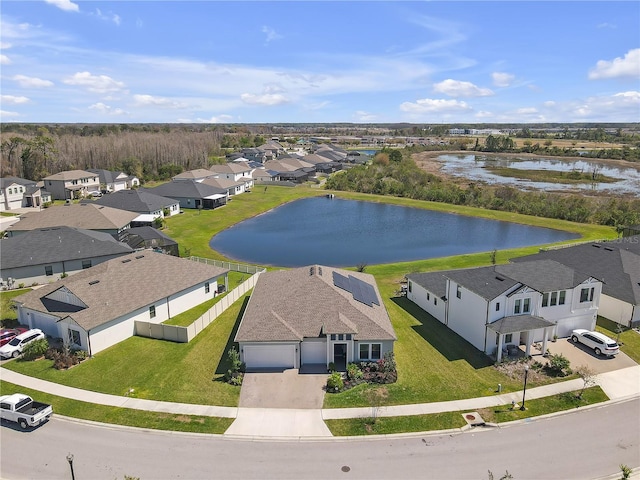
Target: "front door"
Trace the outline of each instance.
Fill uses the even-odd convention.
[[[347,355],[347,345],[344,343],[335,343],[333,350],[333,360],[335,367],[337,371],[346,371]]]

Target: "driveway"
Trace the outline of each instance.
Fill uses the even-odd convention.
[[[613,357],[597,356],[593,350],[582,344],[576,344],[568,339],[559,339],[555,342],[549,342],[547,345],[548,350],[553,354],[562,354],[570,361],[570,365],[573,370],[583,365],[590,367],[596,373],[604,373],[638,365],[632,359],[622,352]]]
[[[250,408],[275,408],[298,409],[321,409],[323,405],[324,389],[328,374],[299,374],[298,369],[290,369],[275,373],[270,372],[250,373],[245,374],[240,394],[239,407]]]

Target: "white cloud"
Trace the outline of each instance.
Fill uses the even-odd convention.
[[[554,107],[556,104],[556,102],[554,101],[546,101],[542,104],[546,107]]]
[[[481,119],[493,117],[493,113],[488,111],[478,111],[475,115],[476,118],[480,118]]]
[[[591,79],[622,78],[627,77],[629,78],[640,79],[640,48],[636,48],[628,51],[623,58],[618,57],[611,61],[602,60],[598,61],[595,67],[590,70],[588,78]]]
[[[0,54],[0,64],[7,65],[12,63],[8,56],[4,55],[5,54]]]
[[[414,113],[441,113],[456,112],[473,109],[465,102],[456,100],[436,99],[419,99],[414,102],[405,102],[400,105],[400,110],[405,112]]]
[[[186,104],[177,102],[167,98],[143,94],[137,94],[133,96],[135,102],[135,106],[153,106],[167,108],[185,108],[188,106]]]
[[[12,44],[3,42],[0,41],[0,49],[8,49],[12,47]]]
[[[36,77],[30,77],[23,75],[16,75],[11,78],[18,83],[22,88],[41,88],[50,87],[54,85],[54,83],[48,80],[41,79]]]
[[[244,93],[239,96],[243,102],[250,105],[259,105],[272,106],[284,104],[290,102],[284,95],[277,93],[276,94],[270,93],[266,93],[261,95],[257,95],[246,93]]]
[[[65,11],[71,11],[78,12],[79,10],[79,6],[71,1],[69,0],[45,0],[46,3],[53,5]]]
[[[360,110],[355,112],[354,116],[357,120],[355,121],[364,122],[372,122],[374,121],[379,117],[375,114]]]
[[[21,115],[17,112],[14,112],[10,111],[0,110],[0,120],[2,120],[6,117],[17,117]]]
[[[599,25],[598,23],[597,28],[602,29],[602,28],[615,29],[617,28],[617,25],[606,22],[600,24]]]
[[[105,13],[103,13],[100,9],[96,8],[94,13],[93,13],[89,15],[94,15],[101,19],[105,21],[112,22],[118,26],[121,24],[121,18],[120,16],[116,14],[111,12]]]
[[[28,97],[22,96],[5,95],[1,95],[0,97],[0,101],[3,103],[8,104],[22,104],[27,103],[31,100]]]
[[[127,112],[119,108],[114,108],[101,102],[97,103],[89,106],[88,109],[95,110],[101,113],[111,115],[117,116],[122,115],[126,115]]]
[[[284,37],[283,36],[279,34],[272,28],[267,26],[263,26],[262,28],[262,32],[265,33],[266,37],[266,43],[268,43],[274,40],[280,39]]]
[[[444,94],[453,97],[471,97],[490,96],[494,94],[490,89],[482,88],[478,87],[471,82],[459,81],[451,79],[448,79],[433,85],[433,89],[435,92]]]
[[[126,85],[122,82],[117,81],[106,75],[93,75],[89,72],[85,71],[86,72],[77,72],[71,77],[64,80],[64,84],[81,86],[92,92],[99,93],[104,93],[118,91],[122,90]]]
[[[492,74],[493,84],[497,87],[507,87],[511,85],[515,77],[514,75],[508,73],[502,72],[494,72]]]
[[[213,116],[208,119],[199,118],[196,120],[200,123],[228,123],[234,118],[230,115],[223,114],[218,116]]]

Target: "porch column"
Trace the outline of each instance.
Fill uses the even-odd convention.
[[[501,361],[502,355],[502,354],[503,334],[498,333],[498,343],[497,348],[496,361],[499,362]]]
[[[547,326],[546,328],[545,326],[544,331],[542,346],[542,353],[543,357],[546,353],[549,331]]]
[[[528,330],[526,333],[526,346],[525,353],[528,358],[531,354],[530,352],[531,348],[531,330]]]

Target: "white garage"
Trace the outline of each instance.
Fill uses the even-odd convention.
[[[313,341],[305,339],[301,344],[302,354],[301,362],[303,365],[308,364],[327,364],[327,345],[325,340]]]
[[[245,345],[241,345],[242,351],[242,357],[247,369],[268,368],[278,369],[297,368],[297,363],[296,359],[297,351],[297,346],[293,344]]]

